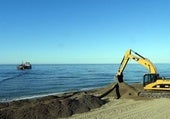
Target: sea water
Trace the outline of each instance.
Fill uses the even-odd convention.
[[[37,97],[66,92],[92,89],[106,86],[114,81],[114,76],[118,70],[119,64],[47,64],[49,65],[41,64],[43,65],[37,64],[33,64],[31,70],[17,70],[17,65],[0,65],[0,101],[8,101],[22,99]],[[135,83],[142,83],[143,81],[143,76],[145,73],[149,73],[148,70],[141,66],[137,64],[128,64],[123,74],[124,74],[124,81],[130,84]],[[161,75],[166,77],[170,77],[170,64],[156,64],[156,66],[158,70]]]

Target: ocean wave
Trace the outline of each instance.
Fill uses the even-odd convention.
[[[81,78],[77,76],[58,76],[56,77],[60,79],[61,77],[61,79],[66,78]]]
[[[28,72],[23,72],[21,73],[20,73],[15,76],[6,78],[1,80],[0,83],[6,82],[6,81],[15,79],[19,77],[21,77],[27,73]]]
[[[30,99],[39,98],[47,96],[50,96],[64,93],[65,92],[61,92],[57,93],[53,93],[47,94],[42,94],[29,96],[25,96],[14,98],[10,98],[12,99],[9,98],[7,98],[5,99],[6,98],[0,99],[0,102],[8,102],[20,100]]]

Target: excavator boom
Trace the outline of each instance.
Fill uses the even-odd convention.
[[[128,50],[127,50],[121,62],[118,70],[116,75],[118,79],[119,82],[123,82],[123,72],[129,60],[131,59],[137,62],[141,65],[148,69],[150,73],[155,74],[157,74],[157,70],[153,63],[149,60],[150,59],[145,58],[139,54],[130,49]]]

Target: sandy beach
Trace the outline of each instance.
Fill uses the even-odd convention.
[[[89,112],[84,113],[80,114],[76,114],[69,118],[70,119],[168,119],[170,115],[170,111],[169,108],[170,104],[170,100],[168,99],[162,98],[162,99],[144,100],[138,100],[126,99],[114,100],[110,100],[110,102],[104,105],[100,108],[92,110]]]
[[[169,108],[170,104],[170,100],[167,98],[159,98],[157,99],[141,97],[138,96],[138,92],[143,89],[141,84],[134,84],[133,86],[123,83],[119,85],[120,98],[117,100],[117,95],[115,87],[115,82],[105,87],[87,91],[73,92],[61,94],[32,99],[28,99],[9,102],[4,103],[0,103],[0,119],[56,119],[60,118],[69,119],[161,119],[166,119],[170,116],[170,112]]]

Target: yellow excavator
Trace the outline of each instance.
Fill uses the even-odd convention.
[[[167,95],[170,96],[170,92],[167,91],[170,91],[170,79],[168,79],[164,77],[160,77],[154,64],[148,59],[142,56],[134,51],[130,49],[128,50],[127,50],[121,62],[117,72],[115,78],[118,83],[124,82],[123,77],[123,72],[129,60],[133,60],[135,61],[149,70],[149,73],[144,75],[143,78],[143,83],[144,91],[140,92],[139,95],[140,96],[149,96],[154,97],[155,95],[158,96],[160,93],[160,91],[162,95],[166,97]],[[163,93],[161,92],[164,91]],[[159,94],[158,93],[159,91]]]

